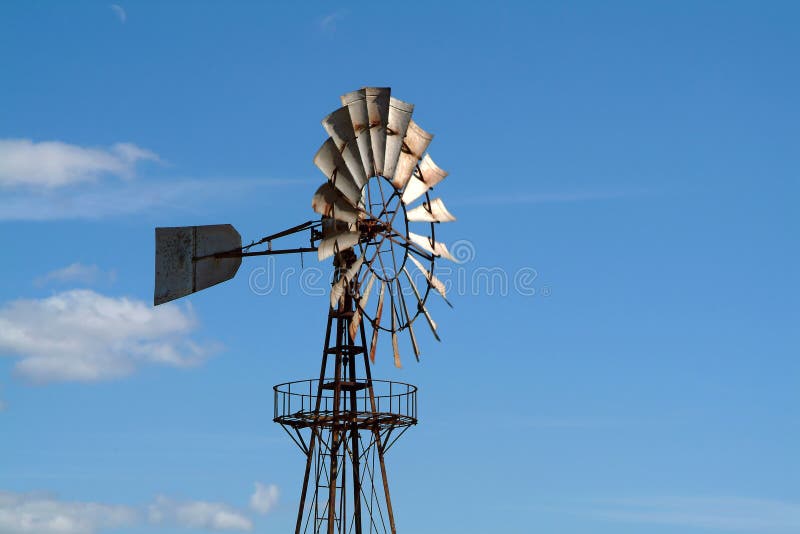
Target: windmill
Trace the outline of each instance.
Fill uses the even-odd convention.
[[[320,261],[332,258],[334,268],[319,378],[282,383],[274,387],[274,421],[280,424],[305,455],[305,469],[295,532],[333,533],[396,532],[384,455],[406,430],[417,423],[417,388],[409,383],[372,379],[370,361],[374,363],[380,338],[390,338],[394,365],[401,367],[400,336],[406,336],[417,361],[421,353],[414,328],[418,320],[425,323],[438,341],[437,327],[425,304],[432,289],[446,299],[444,284],[433,274],[436,258],[453,259],[445,245],[435,239],[435,224],[455,220],[440,198],[431,198],[432,189],[448,175],[425,153],[433,137],[412,120],[413,105],[391,97],[390,88],[367,87],[341,96],[342,107],[325,117],[321,123],[329,136],[313,158],[327,179],[312,196],[312,209],[322,217],[267,236],[242,247],[241,235],[230,225],[156,228],[156,270],[154,303],[159,305],[233,278],[244,257],[317,251]],[[307,232],[308,246],[282,249],[273,248],[273,240]]]

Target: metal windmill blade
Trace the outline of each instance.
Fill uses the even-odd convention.
[[[387,127],[389,114],[390,94],[391,90],[387,87],[367,87],[365,90],[366,101],[369,121],[370,137],[372,148],[373,164],[374,162],[373,175],[383,175],[386,145]]]
[[[425,131],[420,127],[411,119],[408,126],[392,181],[392,184],[399,190],[405,187],[412,174],[419,163],[432,140],[433,135]]]
[[[403,146],[403,142],[406,135],[413,111],[414,106],[391,96],[386,133],[387,133],[384,166],[382,175],[392,181],[393,179]]]
[[[372,149],[369,127],[370,129],[369,114],[367,109],[366,94],[365,88],[345,94],[341,98],[341,105],[347,108],[350,116],[352,126],[356,137],[356,141],[364,172],[365,179],[373,176]]]

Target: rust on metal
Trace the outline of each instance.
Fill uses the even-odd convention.
[[[384,163],[382,175],[392,182],[402,149],[403,144],[408,128],[414,108],[413,104],[407,103],[393,97],[391,97],[390,102],[387,127],[386,128],[386,142]]]
[[[424,130],[412,119],[409,123],[392,181],[396,189],[401,190],[405,187],[415,169],[432,140],[433,135]]]
[[[420,222],[454,222],[456,219],[446,208],[441,198],[437,198],[428,202],[424,202],[420,205],[407,211],[407,217],[409,221]]]
[[[384,171],[384,163],[386,148],[386,138],[387,134],[386,130],[389,114],[390,88],[386,87],[367,87],[365,90],[365,96],[368,114],[371,145],[374,168],[373,175],[382,176]]]
[[[402,199],[404,204],[408,205],[418,198],[444,179],[449,174],[435,164],[429,154],[425,154],[416,170],[407,184],[403,192]]]
[[[348,108],[349,113],[354,132],[356,136],[356,141],[365,175],[368,178],[374,175],[374,171],[372,161],[372,148],[370,136],[369,120],[369,116],[367,108],[366,92],[363,88],[346,94],[341,97],[341,101],[342,105]]]

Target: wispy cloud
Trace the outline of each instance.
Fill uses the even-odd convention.
[[[132,177],[137,163],[143,161],[160,161],[159,156],[153,152],[131,143],[117,143],[107,149],[78,146],[57,141],[34,142],[28,139],[0,139],[0,188],[23,187],[52,189],[83,182],[92,182],[105,175]]]
[[[161,525],[161,524],[174,525],[185,528],[195,528],[222,531],[251,531],[253,527],[252,520],[241,512],[230,506],[222,503],[199,501],[178,502],[160,495],[149,508],[148,516],[151,523]]]
[[[93,534],[100,529],[117,528],[134,524],[137,517],[136,511],[129,507],[88,502],[77,502],[63,501],[49,495],[35,494],[22,494],[0,491],[0,531],[4,534]]]
[[[596,507],[590,515],[612,521],[658,525],[672,525],[684,527],[704,528],[730,532],[739,531],[766,533],[795,533],[800,531],[800,503],[760,499],[733,497],[663,497],[641,498],[633,498],[596,501]]]
[[[334,32],[337,27],[337,23],[344,18],[344,13],[341,11],[337,11],[324,16],[319,20],[319,26],[323,31],[328,32]]]
[[[644,189],[609,189],[607,190],[581,190],[557,192],[526,193],[494,195],[489,195],[478,197],[455,198],[447,203],[454,206],[463,205],[470,205],[491,206],[539,204],[574,203],[592,201],[617,199],[621,198],[643,196],[652,192]]]
[[[255,484],[255,490],[250,499],[250,507],[258,513],[264,515],[270,512],[276,504],[279,496],[279,491],[277,486],[273,484],[267,485],[257,482]]]
[[[160,495],[145,510],[123,505],[114,505],[95,502],[67,501],[46,493],[19,493],[0,491],[0,534],[95,534],[101,531],[135,526],[139,530],[160,530],[164,526],[172,525],[181,528],[198,529],[212,531],[253,531],[253,522],[244,512],[224,503],[204,501],[178,501]]]
[[[141,301],[122,297],[109,297],[90,290],[68,290],[43,299],[16,300],[0,307],[0,355],[18,358],[15,369],[23,377],[38,383],[66,381],[101,381],[129,375],[142,365],[162,365],[174,367],[188,367],[198,365],[207,359],[218,347],[198,344],[189,336],[198,323],[190,306],[164,305],[155,308]]]
[[[218,180],[181,179],[170,181],[156,181],[150,180],[108,184],[96,184],[90,187],[80,187],[49,191],[23,191],[0,195],[0,220],[15,220],[38,221],[70,219],[98,219],[144,213],[167,207],[172,211],[197,211],[212,200],[216,204],[250,195],[259,189],[316,183],[312,180],[280,179],[240,179]]]
[[[116,279],[116,271],[112,270],[107,272],[102,270],[96,265],[86,265],[79,263],[74,263],[65,267],[55,270],[35,279],[34,284],[40,287],[50,284],[79,283],[85,285],[92,285],[98,283],[113,283]]]
[[[521,415],[519,416],[510,416],[503,419],[506,423],[517,427],[541,429],[571,429],[582,430],[605,429],[620,427],[626,424],[620,419],[604,417],[580,416],[533,416]]]
[[[118,18],[120,22],[124,24],[127,19],[127,14],[125,10],[121,6],[117,4],[111,4],[110,7],[115,14]]]

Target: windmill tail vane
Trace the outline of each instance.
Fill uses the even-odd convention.
[[[312,196],[311,209],[322,217],[258,239],[243,247],[240,233],[230,224],[156,228],[155,282],[154,305],[159,305],[234,278],[244,257],[315,252],[320,261],[332,258],[334,269],[319,378],[282,383],[274,387],[274,421],[282,427],[305,455],[305,468],[295,532],[336,533],[397,532],[384,456],[400,436],[417,422],[417,387],[405,383],[373,379],[371,374],[382,336],[390,338],[394,365],[402,367],[400,337],[404,335],[417,361],[421,356],[415,323],[419,318],[439,341],[438,328],[426,305],[432,289],[446,301],[446,286],[433,274],[437,259],[455,260],[445,244],[435,238],[436,225],[456,220],[439,197],[431,198],[433,188],[448,176],[426,152],[434,137],[412,119],[414,105],[392,97],[390,88],[366,87],[341,96],[341,106],[321,121],[328,136],[313,158],[326,179]],[[307,243],[293,248],[274,248],[273,241],[307,232]]]

